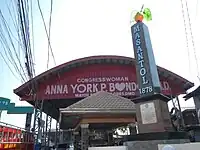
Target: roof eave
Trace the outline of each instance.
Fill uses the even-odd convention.
[[[14,88],[14,93],[18,95],[20,95],[21,91],[27,87],[32,83],[30,82],[34,82],[44,77],[48,74],[54,73],[59,71],[61,69],[68,66],[73,65],[79,64],[79,63],[88,61],[97,60],[97,61],[102,59],[115,59],[127,61],[133,62],[136,60],[133,58],[122,56],[106,55],[104,56],[92,56],[78,59],[74,60],[71,61],[60,65],[53,68],[39,75],[25,83],[19,87],[15,89]],[[159,66],[157,66],[159,71],[161,72],[165,72],[171,76],[172,76],[178,79],[182,82],[189,83],[189,84],[192,88],[194,85],[193,83],[172,72],[166,69]]]
[[[100,112],[100,110],[64,110],[59,112],[63,115],[77,114],[76,115],[80,114],[78,115],[91,113],[100,114],[132,114],[136,113],[136,110],[128,110],[130,109],[124,110],[119,110],[121,109],[117,110],[112,111],[114,110],[103,110],[103,108]]]

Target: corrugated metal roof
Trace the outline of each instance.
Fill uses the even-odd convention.
[[[126,98],[109,93],[104,91],[100,91],[76,103],[66,108],[62,109],[60,109],[62,113],[62,111],[72,110],[83,109],[87,111],[87,109],[89,110],[93,109],[100,110],[102,109],[107,110],[128,110],[135,109],[135,104],[130,100]]]

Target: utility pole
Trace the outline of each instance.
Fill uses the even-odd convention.
[[[19,19],[20,29],[23,42],[24,53],[25,57],[25,65],[28,77],[29,77],[29,80],[32,80],[35,74],[33,63],[32,53],[31,48],[29,33],[29,25],[26,16],[27,18],[27,11],[25,11],[26,6],[27,4],[28,6],[27,1],[18,0],[17,2]],[[35,102],[34,121],[32,131],[34,132],[35,136],[35,143],[37,144],[41,143],[41,139],[42,131],[41,126],[42,118],[43,104],[43,100],[39,100],[37,99],[36,90],[36,84],[33,80],[33,82],[31,82],[30,95],[32,96],[32,100]],[[29,116],[27,116],[26,121],[26,125],[31,124],[31,117]]]

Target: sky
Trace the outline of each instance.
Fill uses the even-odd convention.
[[[138,0],[140,1],[132,0],[57,0],[53,2],[52,26],[51,31],[51,44],[56,60],[56,65],[58,65],[74,59],[95,55],[119,55],[123,56],[134,57],[130,27],[131,15],[132,10],[140,10],[142,5],[151,9],[153,20],[145,24],[149,27],[149,29],[156,62],[156,64],[178,74],[187,79],[195,83],[196,87],[200,83],[198,77],[197,79],[198,72],[196,68],[195,57],[193,50],[191,37],[189,37],[189,44],[190,60],[188,57],[188,53],[184,29],[184,22],[182,17],[181,0],[173,1],[175,0]],[[47,70],[47,54],[48,44],[41,16],[38,10],[37,3],[34,3],[33,9],[34,11],[34,35],[35,57],[35,64],[36,74],[39,74]],[[21,85],[21,81],[14,78],[4,61],[0,58],[0,86],[1,84],[0,96],[9,98],[19,106],[29,105],[24,102],[20,102],[18,97],[13,93],[13,89],[14,89]],[[198,29],[200,25],[200,19],[198,10],[200,5],[196,0],[188,1],[188,5],[194,40],[195,42],[196,55],[198,58],[198,63],[200,66],[200,51],[197,50],[200,48],[200,37]],[[8,115],[4,111],[1,120],[18,126],[24,127],[25,121],[25,115]],[[50,0],[40,0],[41,6],[45,19],[48,24],[50,5]],[[194,106],[192,100],[185,102],[181,98],[181,107],[190,107]],[[2,11],[6,14],[7,8],[2,1],[0,2]],[[54,67],[52,56],[50,62],[50,67]],[[189,66],[189,59],[191,63]]]

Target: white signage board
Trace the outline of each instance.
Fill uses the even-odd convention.
[[[141,114],[142,124],[150,124],[157,123],[157,118],[156,113],[155,106],[153,102],[151,102],[149,103],[141,104],[140,107]]]
[[[106,147],[89,147],[88,150],[127,150],[129,149],[125,146],[110,146]]]
[[[199,142],[197,143],[192,143],[178,144],[169,144],[175,148],[175,150],[199,150],[200,148],[200,143]],[[158,150],[163,150],[163,147],[166,145],[164,144],[159,144],[158,146]]]

